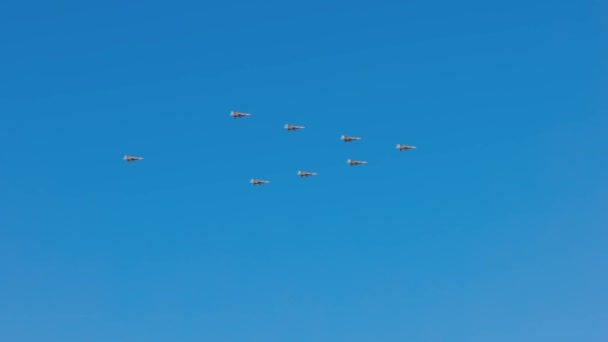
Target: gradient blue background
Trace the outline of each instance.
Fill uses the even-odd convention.
[[[322,341],[604,342],[608,340],[607,170],[606,1],[351,1],[242,1],[147,1],[11,1],[0,4],[0,338],[1,342]],[[340,134],[360,135],[364,140],[350,144],[339,141]],[[145,161],[129,164],[120,159],[125,153],[143,156]],[[288,133],[282,127],[286,122],[307,126],[303,131]],[[231,109],[254,114],[239,121],[227,116]],[[319,172],[318,178],[299,179],[297,169]],[[255,176],[272,182],[256,189],[247,182]],[[418,150],[398,153],[396,143],[418,145]],[[364,167],[348,167],[346,158],[368,160]]]

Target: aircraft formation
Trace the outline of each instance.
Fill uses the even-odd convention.
[[[235,119],[239,119],[251,116],[251,114],[249,113],[235,111],[231,111],[229,115]],[[339,139],[346,143],[360,140],[363,138],[353,136],[341,135]],[[400,144],[397,144],[395,148],[401,152],[416,149],[416,146]],[[285,124],[283,128],[290,132],[300,130],[305,128],[304,126]],[[317,173],[313,172],[298,170],[297,175],[302,178],[306,178],[317,175]],[[270,183],[270,181],[253,178],[248,182],[254,186],[262,185]],[[362,160],[355,160],[349,158],[346,163],[351,166],[355,166],[367,164],[367,162]],[[122,158],[129,163],[145,159],[143,157],[126,155]]]

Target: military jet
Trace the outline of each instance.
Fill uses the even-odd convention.
[[[289,131],[293,131],[305,128],[304,126],[298,126],[287,124],[285,124],[284,128]]]
[[[349,159],[348,158],[347,163],[350,164],[352,166],[360,165],[368,163],[365,161],[360,161]]]
[[[400,151],[406,151],[411,149],[415,149],[417,147],[413,146],[410,146],[401,144],[397,144],[396,148]]]
[[[361,139],[360,137],[351,137],[349,136],[343,135],[339,138],[345,142],[349,142],[358,140],[362,140]]]
[[[268,184],[270,182],[265,180],[260,180],[253,178],[250,181],[251,184],[255,186],[256,186],[264,184]]]
[[[250,116],[252,114],[240,112],[235,111],[231,111],[229,115],[235,119],[238,119],[244,117]]]
[[[297,175],[303,178],[306,177],[312,176],[316,176],[317,174],[318,173],[310,172],[303,171],[299,171],[298,170]]]
[[[135,156],[125,155],[123,158],[123,160],[125,160],[130,163],[138,160],[142,160],[144,159],[143,157],[139,157]]]

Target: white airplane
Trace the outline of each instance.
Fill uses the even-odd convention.
[[[342,135],[340,139],[344,141],[345,142],[349,142],[357,140],[361,140],[361,138],[359,137],[352,137],[344,135]]]
[[[293,131],[305,128],[304,126],[298,126],[287,124],[285,124],[284,128],[288,130],[289,131]]]
[[[396,148],[400,151],[406,151],[412,149],[416,149],[416,147],[414,146],[410,146],[401,144],[397,144]]]
[[[138,160],[142,160],[144,159],[143,157],[139,157],[127,155],[126,154],[123,158],[123,160],[125,160],[130,163]]]
[[[264,180],[260,180],[253,178],[249,182],[255,186],[261,185],[263,184],[267,184],[271,182]]]
[[[297,175],[303,178],[306,177],[312,176],[316,176],[317,174],[318,173],[310,172],[302,171],[298,171]]]
[[[362,165],[360,164],[365,164],[368,162],[364,161],[360,161],[349,159],[348,158],[347,163],[350,164],[351,166]]]
[[[240,112],[235,111],[231,111],[229,115],[235,119],[238,119],[244,117],[250,116],[252,114]]]

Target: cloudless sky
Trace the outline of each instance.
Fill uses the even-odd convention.
[[[206,341],[223,342],[385,341],[466,342],[608,341],[608,268],[607,93],[606,1],[595,0],[432,1],[141,1],[6,1],[0,7],[0,342]],[[253,116],[236,121],[228,115],[231,110],[250,112]],[[338,140],[341,134],[361,136],[363,140],[347,144]],[[299,169],[319,173],[317,177],[302,179],[295,174]],[[121,159],[125,153],[145,157],[130,165]],[[398,152],[397,143],[417,145],[416,151]],[[307,126],[303,131],[286,132],[284,123]],[[369,164],[350,168],[347,158],[367,160]],[[255,188],[247,182],[254,177],[272,181]]]

